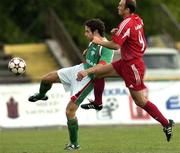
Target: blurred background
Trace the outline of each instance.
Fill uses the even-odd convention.
[[[0,146],[0,152],[5,153],[18,153],[22,152],[47,153],[49,144],[47,140],[51,139],[51,149],[48,153],[54,153],[63,152],[58,148],[63,148],[64,142],[68,139],[65,130],[59,131],[60,127],[66,126],[65,108],[69,98],[69,93],[65,93],[62,85],[56,84],[53,86],[52,90],[48,92],[49,99],[47,102],[41,101],[34,103],[29,103],[27,99],[31,95],[38,91],[41,78],[43,75],[51,71],[81,63],[83,59],[82,52],[87,47],[88,42],[84,36],[84,23],[87,19],[94,18],[100,18],[105,22],[106,28],[106,37],[110,39],[110,30],[118,25],[122,20],[117,12],[118,0],[73,0],[69,1],[65,0],[6,0],[1,2],[0,9],[0,110],[0,139],[2,143]],[[109,148],[109,153],[119,153],[120,149],[123,153],[141,152],[144,146],[144,152],[148,151],[154,153],[160,145],[160,152],[180,152],[177,143],[171,143],[171,147],[167,149],[164,143],[164,136],[154,124],[158,123],[145,112],[134,104],[124,83],[118,78],[107,78],[106,85],[103,96],[104,107],[102,111],[97,112],[93,110],[87,111],[79,109],[77,114],[80,125],[96,125],[95,127],[91,126],[82,130],[81,137],[82,143],[97,146],[91,146],[92,150],[86,145],[84,145],[85,153],[95,153],[99,146],[106,145],[101,148],[99,153],[105,153]],[[144,58],[147,68],[145,78],[147,89],[145,93],[158,107],[166,117],[174,119],[175,123],[180,123],[180,28],[180,1],[176,0],[137,0],[138,6],[137,12],[143,19],[145,26],[145,33],[148,45]],[[14,57],[19,57],[24,59],[27,65],[26,73],[20,76],[15,76],[8,69],[8,61]],[[148,130],[149,136],[146,138],[146,135],[138,132],[147,128],[132,126],[132,132],[124,131],[127,128],[119,128],[119,126],[126,125],[149,125],[153,124]],[[39,131],[35,129],[54,126],[59,130],[47,131],[49,130]],[[13,130],[19,128],[33,128],[37,131],[31,131],[27,132],[23,131]],[[115,142],[121,142],[124,133],[124,139],[127,143],[122,146]],[[115,134],[102,140],[100,138],[106,136],[108,131]],[[152,142],[148,144],[143,144],[147,141],[140,141],[143,139],[152,139]],[[119,52],[115,51],[114,60],[119,59]],[[97,130],[97,125],[102,125],[104,128]],[[102,131],[106,126],[103,125],[110,125],[109,129]],[[118,125],[118,129],[114,129],[111,125]],[[175,137],[176,142],[180,140],[178,136]],[[3,129],[14,129],[10,132]],[[93,93],[88,96],[93,99]],[[180,126],[176,125],[177,132]],[[133,147],[136,142],[136,151]],[[87,132],[89,136],[87,140]]]
[[[87,41],[84,35],[84,21],[90,18],[100,18],[105,22],[106,28],[106,37],[110,39],[110,30],[114,27],[116,27],[121,20],[117,12],[118,1],[104,1],[102,4],[102,0],[76,0],[72,2],[61,0],[55,0],[51,1],[47,0],[40,1],[36,0],[24,1],[26,0],[19,0],[15,2],[8,0],[2,2],[0,9],[0,16],[1,20],[0,29],[0,47],[1,45],[0,54],[0,83],[12,83],[17,81],[22,82],[38,82],[42,75],[52,70],[80,63],[82,59],[82,51],[87,47]],[[178,6],[180,2],[175,0],[168,1],[164,0],[137,0],[138,6],[137,13],[143,18],[145,25],[145,32],[149,48],[150,47],[154,47],[173,48],[180,49],[180,11]],[[7,63],[10,58],[16,56],[20,56],[26,61],[28,66],[27,70],[26,77],[21,77],[15,78],[7,71]]]

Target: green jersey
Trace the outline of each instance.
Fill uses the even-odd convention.
[[[84,69],[87,69],[96,65],[100,62],[105,62],[107,64],[111,63],[113,56],[113,51],[109,49],[93,43],[91,42],[88,47],[87,50],[85,59],[86,61],[86,63],[84,63]]]
[[[113,56],[113,51],[109,49],[93,43],[91,42],[88,47],[87,50],[85,58],[86,62],[84,63],[83,64],[84,69],[87,69],[92,67],[98,64],[99,63],[104,63],[108,64],[111,63]],[[77,105],[80,105],[87,95],[93,90],[94,84],[93,80],[94,76],[94,74],[92,74],[88,76],[90,77],[88,78],[92,79],[88,82],[87,83],[82,90],[78,92],[76,102]]]
[[[83,64],[84,69],[87,69],[92,67],[98,64],[99,63],[104,63],[108,64],[111,63],[113,56],[113,51],[109,49],[93,43],[91,42],[88,47],[87,50],[85,58],[86,62],[84,63]],[[76,104],[79,105],[80,105],[85,98],[93,89],[93,84],[94,84],[92,80],[94,78],[94,74],[92,74],[88,76],[91,79],[83,89],[79,92],[76,100]]]

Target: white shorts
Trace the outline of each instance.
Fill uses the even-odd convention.
[[[75,94],[81,90],[87,83],[91,80],[88,76],[84,78],[80,81],[75,80],[77,79],[77,73],[80,71],[84,70],[83,64],[78,64],[80,65],[76,65],[72,67],[64,68],[58,70],[57,73],[60,79],[60,80],[64,87],[65,91],[70,91],[71,96]]]

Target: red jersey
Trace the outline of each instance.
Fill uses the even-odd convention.
[[[118,26],[118,30],[112,35],[112,40],[121,46],[121,58],[126,61],[126,60],[130,60],[137,59],[142,57],[146,48],[146,42],[144,34],[143,26],[144,26],[142,19],[137,15],[136,14],[132,14],[124,19]]]

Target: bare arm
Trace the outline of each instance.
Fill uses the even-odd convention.
[[[107,48],[114,49],[116,50],[120,48],[120,46],[116,43],[112,41],[106,41],[102,40],[95,36],[94,37],[94,38],[92,42],[98,44]]]
[[[78,72],[77,76],[77,80],[80,81],[85,77],[90,74],[94,74],[97,70],[98,69],[104,65],[100,64],[97,64],[97,65],[85,70]]]

